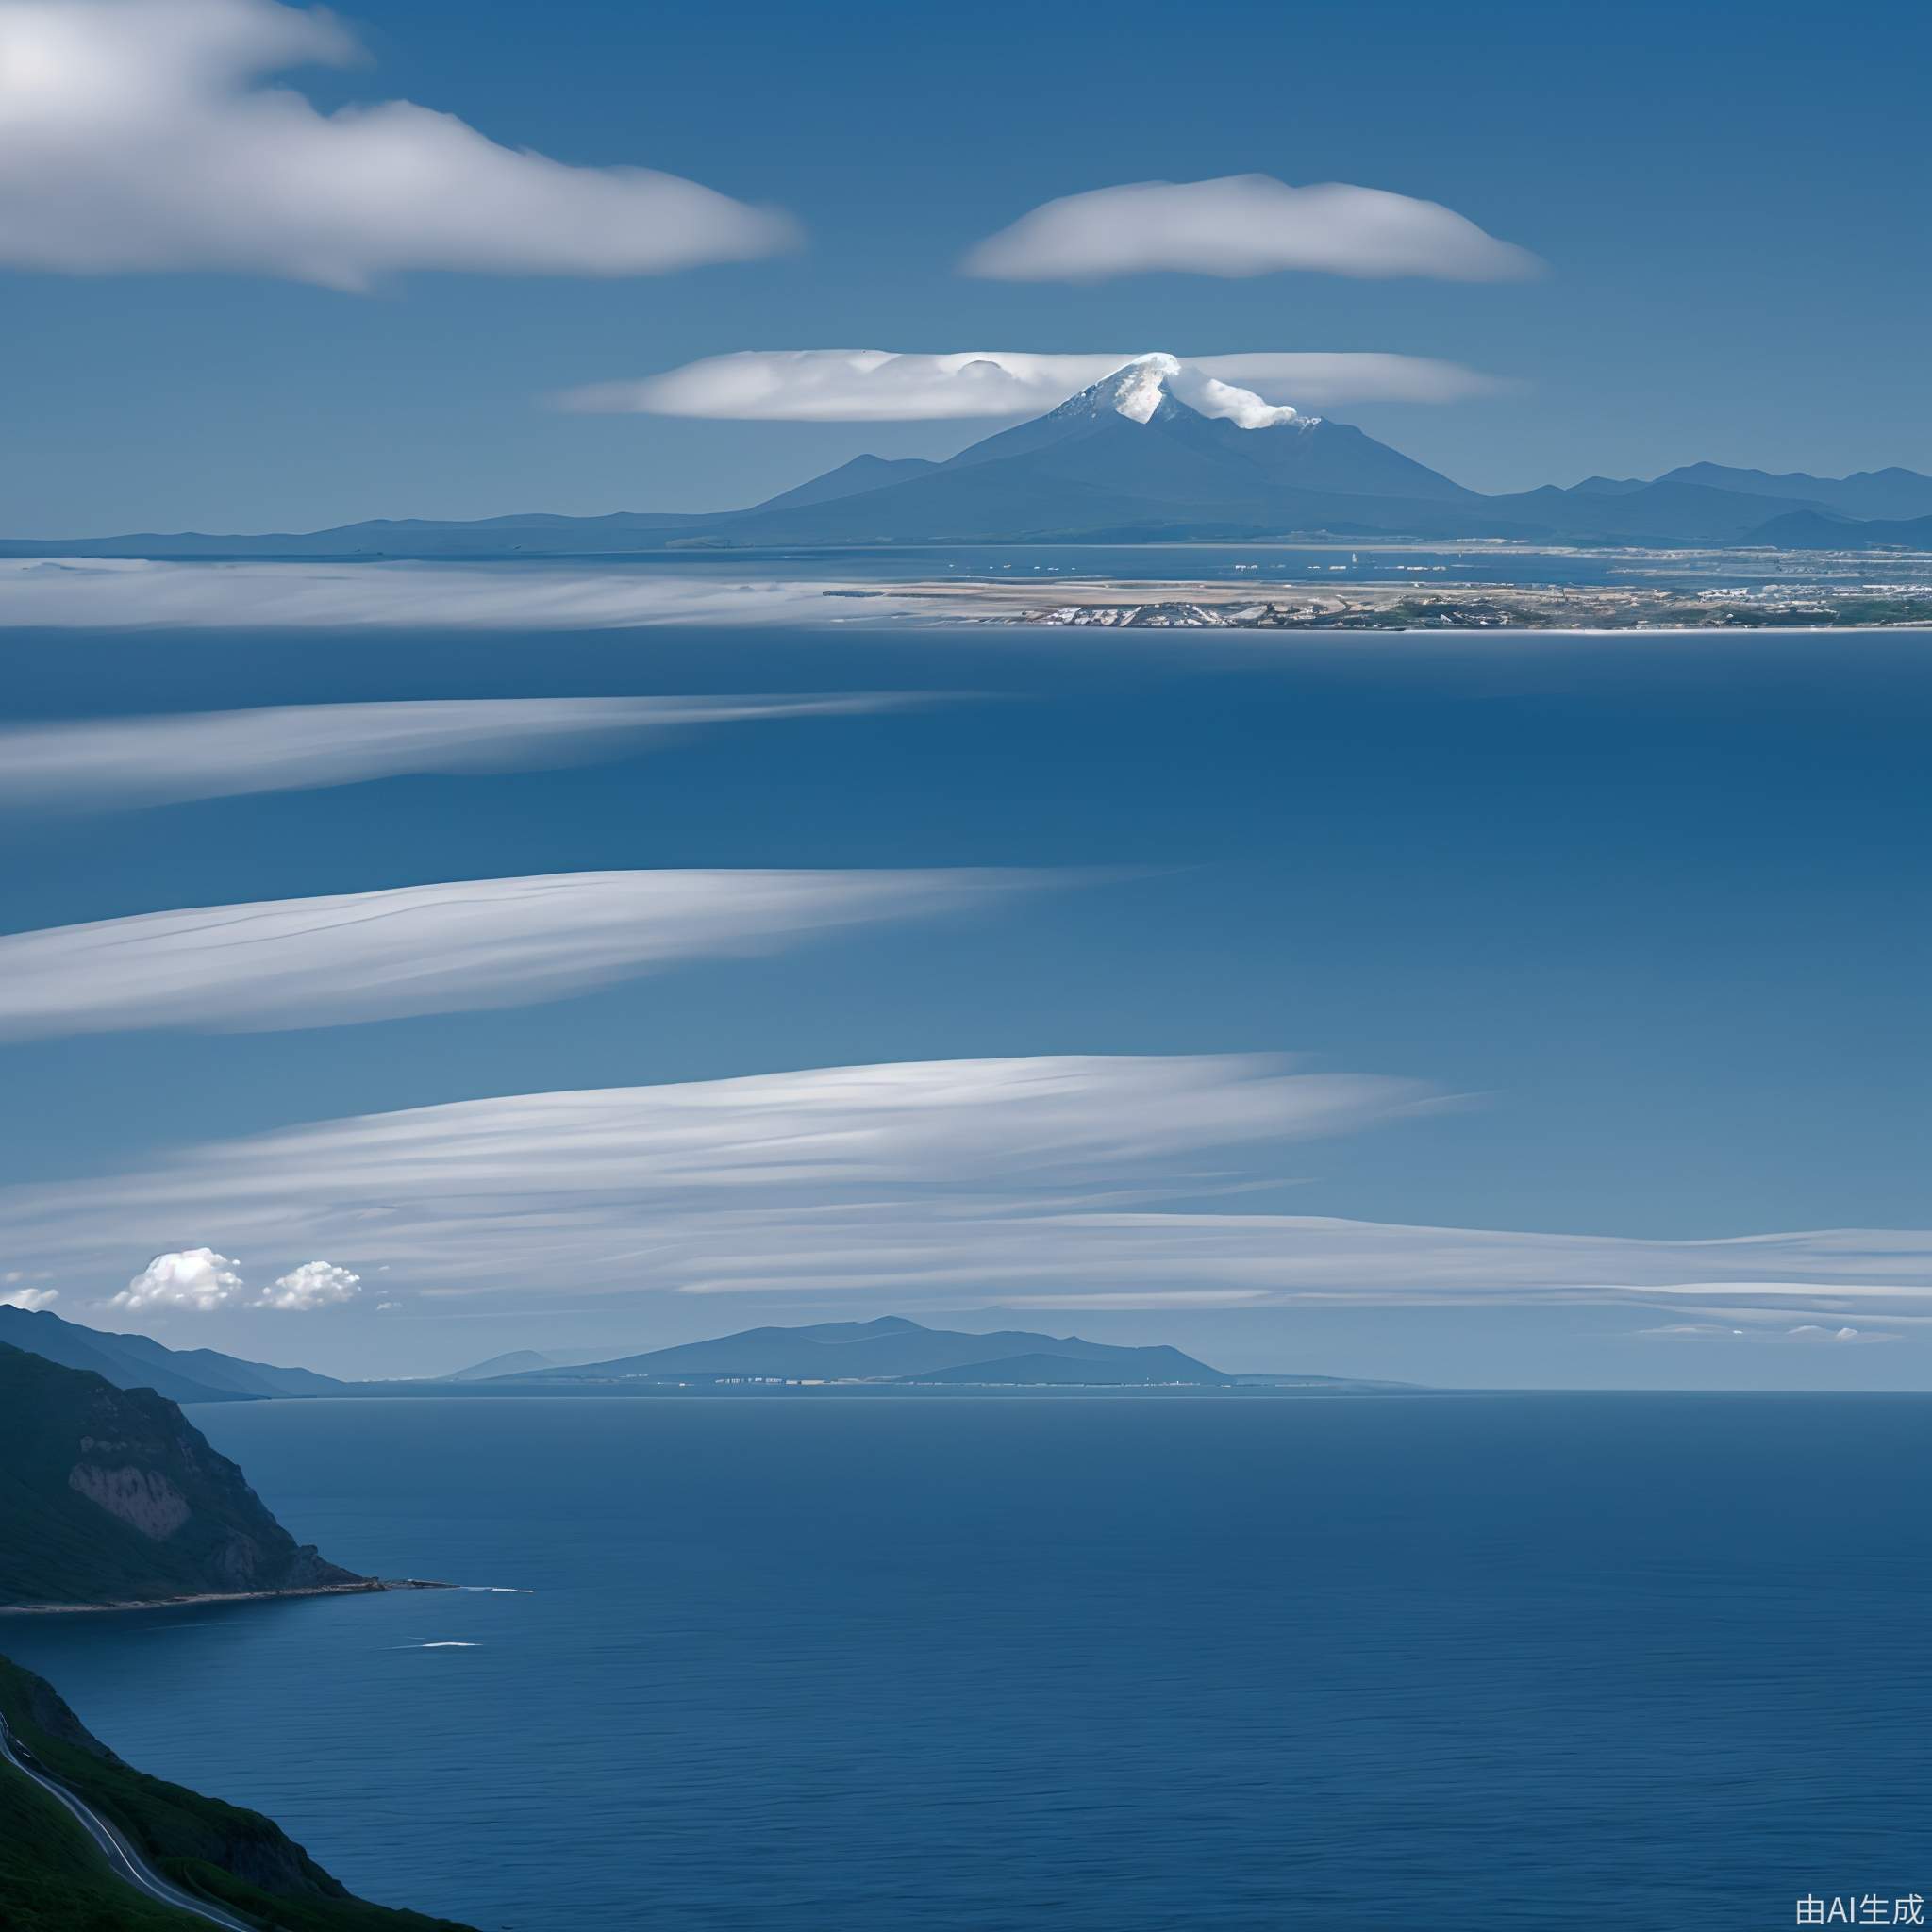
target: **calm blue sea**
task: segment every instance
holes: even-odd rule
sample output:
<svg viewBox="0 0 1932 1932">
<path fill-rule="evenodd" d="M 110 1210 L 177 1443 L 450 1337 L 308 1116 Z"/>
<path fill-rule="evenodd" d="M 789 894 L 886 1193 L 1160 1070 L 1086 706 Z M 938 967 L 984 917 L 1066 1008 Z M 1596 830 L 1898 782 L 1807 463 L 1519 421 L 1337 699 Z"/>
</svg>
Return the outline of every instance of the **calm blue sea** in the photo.
<svg viewBox="0 0 1932 1932">
<path fill-rule="evenodd" d="M 1931 1552 L 1932 1398 L 1868 1396 L 1520 1395 L 1241 1404 L 1188 1401 L 342 1402 L 219 1407 L 193 1415 L 291 1524 L 351 1565 L 458 1579 L 466 1591 L 22 1624 L 6 1646 L 54 1679 L 104 1738 L 142 1767 L 265 1808 L 360 1892 L 496 1928 L 735 1928 L 1462 1926 L 1789 1926 L 1799 1896 L 1932 1893 Z"/>
</svg>

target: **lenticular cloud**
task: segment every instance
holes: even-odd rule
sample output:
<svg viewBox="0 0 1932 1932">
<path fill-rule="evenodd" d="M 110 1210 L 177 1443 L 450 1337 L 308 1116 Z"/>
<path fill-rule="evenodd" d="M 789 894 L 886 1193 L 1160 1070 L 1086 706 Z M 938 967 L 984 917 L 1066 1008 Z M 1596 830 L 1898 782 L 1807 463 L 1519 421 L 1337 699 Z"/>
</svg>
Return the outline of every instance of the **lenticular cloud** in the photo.
<svg viewBox="0 0 1932 1932">
<path fill-rule="evenodd" d="M 356 291 L 388 271 L 435 269 L 503 274 L 634 275 L 763 256 L 793 244 L 792 223 L 689 181 L 644 168 L 577 168 L 499 145 L 453 116 L 397 100 L 320 113 L 297 92 L 260 85 L 260 76 L 305 64 L 347 65 L 359 57 L 355 40 L 333 15 L 257 0 L 0 0 L 0 262 L 74 273 L 200 269 L 258 272 Z"/>
<path fill-rule="evenodd" d="M 1048 202 L 974 247 L 962 266 L 970 275 L 1014 280 L 1082 280 L 1162 271 L 1241 278 L 1292 269 L 1360 277 L 1423 276 L 1471 281 L 1519 279 L 1541 271 L 1538 258 L 1438 203 L 1341 182 L 1295 187 L 1260 174 L 1186 183 L 1149 181 L 1096 190 Z"/>
<path fill-rule="evenodd" d="M 995 350 L 923 353 L 847 349 L 745 350 L 710 357 L 651 376 L 587 385 L 563 393 L 558 404 L 571 411 L 756 421 L 866 422 L 1001 419 L 1042 413 L 1132 362 L 1148 359 L 1141 351 L 1061 353 Z M 1377 352 L 1266 351 L 1165 358 L 1184 378 L 1186 400 L 1207 414 L 1234 416 L 1291 405 L 1305 408 L 1364 401 L 1449 402 L 1492 391 L 1496 380 L 1450 361 Z"/>
</svg>

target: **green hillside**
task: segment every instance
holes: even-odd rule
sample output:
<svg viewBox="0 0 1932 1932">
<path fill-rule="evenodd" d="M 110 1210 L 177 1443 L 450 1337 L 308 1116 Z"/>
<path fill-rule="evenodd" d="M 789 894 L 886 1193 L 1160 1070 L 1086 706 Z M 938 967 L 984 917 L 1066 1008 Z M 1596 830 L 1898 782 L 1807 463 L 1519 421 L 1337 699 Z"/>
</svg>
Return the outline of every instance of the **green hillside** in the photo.
<svg viewBox="0 0 1932 1932">
<path fill-rule="evenodd" d="M 12 1932 L 208 1932 L 204 1921 L 145 1901 L 110 1874 L 98 1852 L 79 1826 L 57 1803 L 22 1777 L 0 1767 L 0 1924 Z"/>
<path fill-rule="evenodd" d="M 13 1736 L 44 1770 L 117 1825 L 147 1860 L 170 1881 L 258 1922 L 266 1932 L 468 1932 L 457 1923 L 375 1906 L 356 1898 L 267 1818 L 138 1773 L 92 1737 L 45 1681 L 0 1657 L 0 1708 Z M 12 1769 L 0 1765 L 0 1926 L 18 1932 L 207 1932 L 206 1921 L 150 1903 L 114 1876 L 82 1829 L 48 1797 Z"/>
</svg>

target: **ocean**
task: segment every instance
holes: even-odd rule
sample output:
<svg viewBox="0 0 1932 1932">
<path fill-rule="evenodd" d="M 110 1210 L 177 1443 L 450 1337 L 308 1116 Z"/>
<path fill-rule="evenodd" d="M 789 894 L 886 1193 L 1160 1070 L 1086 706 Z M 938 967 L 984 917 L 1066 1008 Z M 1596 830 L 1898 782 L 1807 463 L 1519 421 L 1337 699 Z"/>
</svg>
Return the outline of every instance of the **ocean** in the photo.
<svg viewBox="0 0 1932 1932">
<path fill-rule="evenodd" d="M 461 1590 L 9 1624 L 4 1647 L 52 1678 L 100 1736 L 142 1768 L 266 1810 L 358 1891 L 496 1931 L 1064 1926 L 1111 1932 L 1292 1926 L 1784 1927 L 1806 1897 L 1932 1894 L 1932 1696 L 1924 1499 L 1932 1477 L 1932 1397 L 1594 1393 L 1251 1402 L 1191 1400 L 325 1401 L 198 1407 L 192 1416 L 297 1533 L 360 1570 L 450 1579 Z"/>
</svg>

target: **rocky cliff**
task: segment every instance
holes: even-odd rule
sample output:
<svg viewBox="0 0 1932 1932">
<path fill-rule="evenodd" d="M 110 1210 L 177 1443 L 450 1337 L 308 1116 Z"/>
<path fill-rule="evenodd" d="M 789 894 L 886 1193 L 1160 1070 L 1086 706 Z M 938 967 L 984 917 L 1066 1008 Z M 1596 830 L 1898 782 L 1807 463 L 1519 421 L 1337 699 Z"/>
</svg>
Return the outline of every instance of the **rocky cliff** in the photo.
<svg viewBox="0 0 1932 1932">
<path fill-rule="evenodd" d="M 364 1580 L 321 1558 L 312 1546 L 298 1545 L 256 1496 L 237 1465 L 214 1450 L 174 1404 L 148 1389 L 120 1390 L 92 1373 L 71 1370 L 0 1344 L 0 1606 L 123 1603 L 202 1594 L 351 1587 Z"/>
</svg>

